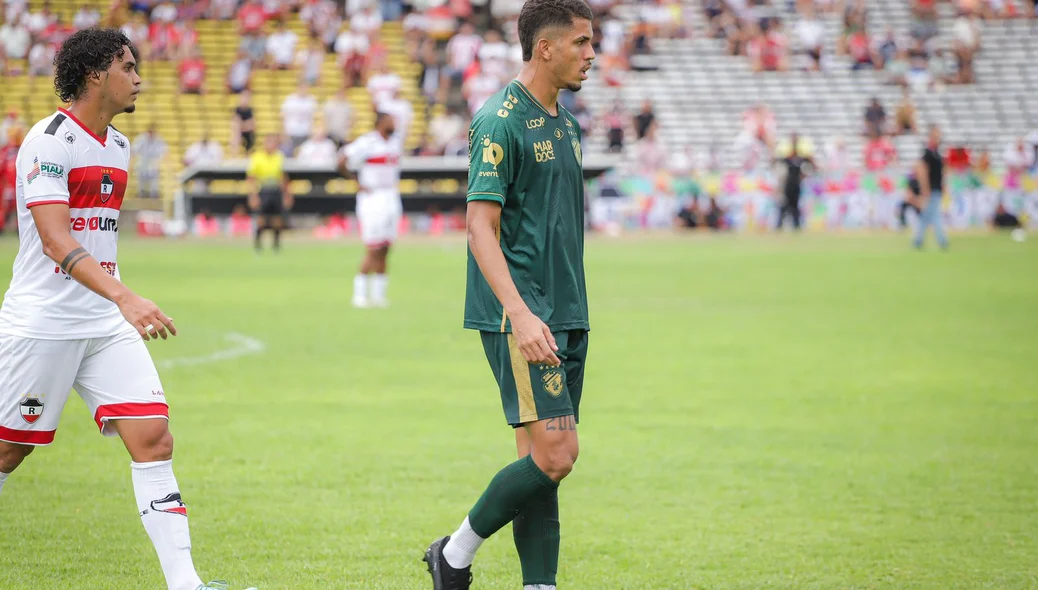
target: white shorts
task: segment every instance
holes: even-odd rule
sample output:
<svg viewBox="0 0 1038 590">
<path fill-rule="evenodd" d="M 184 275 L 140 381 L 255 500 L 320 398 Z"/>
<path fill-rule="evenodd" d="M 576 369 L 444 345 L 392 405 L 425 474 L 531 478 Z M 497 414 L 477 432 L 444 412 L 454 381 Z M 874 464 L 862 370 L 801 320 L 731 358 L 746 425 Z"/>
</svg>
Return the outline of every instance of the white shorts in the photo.
<svg viewBox="0 0 1038 590">
<path fill-rule="evenodd" d="M 127 331 L 117 335 L 90 339 L 68 340 L 43 340 L 0 334 L 0 441 L 32 445 L 46 445 L 53 442 L 62 411 L 71 389 L 75 389 L 86 403 L 103 435 L 113 437 L 116 433 L 106 425 L 110 419 L 168 418 L 168 407 L 158 374 L 145 343 L 135 331 Z"/>
<path fill-rule="evenodd" d="M 402 206 L 398 192 L 394 190 L 375 190 L 366 192 L 358 199 L 357 208 L 357 216 L 360 227 L 361 238 L 364 244 L 369 247 L 385 247 L 395 241 L 398 235 L 398 228 L 402 214 Z"/>
</svg>

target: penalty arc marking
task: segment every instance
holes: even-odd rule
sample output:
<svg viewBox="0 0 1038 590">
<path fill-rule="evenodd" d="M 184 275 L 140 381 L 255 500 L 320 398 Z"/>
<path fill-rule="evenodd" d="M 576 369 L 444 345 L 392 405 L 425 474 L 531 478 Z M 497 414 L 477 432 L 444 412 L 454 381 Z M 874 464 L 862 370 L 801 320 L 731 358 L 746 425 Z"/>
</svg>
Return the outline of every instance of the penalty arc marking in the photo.
<svg viewBox="0 0 1038 590">
<path fill-rule="evenodd" d="M 263 341 L 235 332 L 225 333 L 223 339 L 232 345 L 206 355 L 187 357 L 176 357 L 155 362 L 158 369 L 166 369 L 184 366 L 194 366 L 219 362 L 254 354 L 260 354 L 266 350 L 266 345 Z"/>
</svg>

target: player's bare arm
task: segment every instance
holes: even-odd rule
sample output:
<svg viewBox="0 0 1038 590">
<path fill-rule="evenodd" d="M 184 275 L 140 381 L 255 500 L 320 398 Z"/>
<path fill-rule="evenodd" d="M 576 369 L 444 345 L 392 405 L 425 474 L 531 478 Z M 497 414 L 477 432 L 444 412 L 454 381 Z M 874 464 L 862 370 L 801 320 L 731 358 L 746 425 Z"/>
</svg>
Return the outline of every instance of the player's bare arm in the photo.
<svg viewBox="0 0 1038 590">
<path fill-rule="evenodd" d="M 287 173 L 283 173 L 281 182 L 282 188 L 282 195 L 283 205 L 286 210 L 292 209 L 294 202 L 294 197 L 290 188 L 290 179 Z"/>
<path fill-rule="evenodd" d="M 548 326 L 530 311 L 514 284 L 497 236 L 500 228 L 501 205 L 494 201 L 475 200 L 468 203 L 466 219 L 469 246 L 482 273 L 510 319 L 514 336 L 527 362 L 557 366 L 561 363 L 555 353 L 558 349 L 556 342 Z"/>
<path fill-rule="evenodd" d="M 53 260 L 69 276 L 92 291 L 116 304 L 128 322 L 135 327 L 144 340 L 156 337 L 166 338 L 177 333 L 173 321 L 152 302 L 139 296 L 106 271 L 98 262 L 69 232 L 69 208 L 66 203 L 41 204 L 30 209 L 41 240 L 44 254 Z"/>
<path fill-rule="evenodd" d="M 247 192 L 248 190 L 247 205 L 251 211 L 258 211 L 260 207 L 260 200 L 258 192 L 258 183 L 254 176 L 247 176 L 246 180 Z"/>
</svg>

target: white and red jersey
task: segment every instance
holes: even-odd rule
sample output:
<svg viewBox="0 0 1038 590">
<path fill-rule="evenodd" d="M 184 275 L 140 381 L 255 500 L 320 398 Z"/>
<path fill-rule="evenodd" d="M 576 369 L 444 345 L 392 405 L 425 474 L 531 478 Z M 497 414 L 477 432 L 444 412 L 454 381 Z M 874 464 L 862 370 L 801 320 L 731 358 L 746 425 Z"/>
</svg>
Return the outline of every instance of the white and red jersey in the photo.
<svg viewBox="0 0 1038 590">
<path fill-rule="evenodd" d="M 53 260 L 46 256 L 30 210 L 34 206 L 49 204 L 68 204 L 70 212 L 70 233 L 109 273 L 118 279 L 117 254 L 118 222 L 127 182 L 131 146 L 126 137 L 109 126 L 104 137 L 98 137 L 84 126 L 68 111 L 60 109 L 56 113 L 40 121 L 28 132 L 18 153 L 16 164 L 16 201 L 19 229 L 19 249 L 13 265 L 13 276 L 0 309 L 0 333 L 29 338 L 71 340 L 113 335 L 130 328 L 115 304 L 96 294 L 66 275 Z"/>
<path fill-rule="evenodd" d="M 397 132 L 388 139 L 384 138 L 378 131 L 372 131 L 359 137 L 353 142 L 345 146 L 342 151 L 349 169 L 358 171 L 358 183 L 362 191 L 369 191 L 398 190 L 400 178 L 400 161 L 403 150 L 403 136 Z"/>
</svg>

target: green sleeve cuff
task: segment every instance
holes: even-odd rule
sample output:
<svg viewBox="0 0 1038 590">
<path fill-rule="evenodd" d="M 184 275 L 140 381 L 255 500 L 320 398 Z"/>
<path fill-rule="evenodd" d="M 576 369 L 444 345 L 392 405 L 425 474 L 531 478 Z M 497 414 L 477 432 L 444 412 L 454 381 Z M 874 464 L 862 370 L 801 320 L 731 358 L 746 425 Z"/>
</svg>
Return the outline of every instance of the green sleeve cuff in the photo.
<svg viewBox="0 0 1038 590">
<path fill-rule="evenodd" d="M 503 206 L 505 201 L 505 197 L 499 193 L 489 192 L 471 192 L 467 194 L 467 202 L 480 200 L 495 201 Z"/>
</svg>

